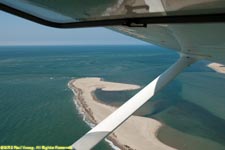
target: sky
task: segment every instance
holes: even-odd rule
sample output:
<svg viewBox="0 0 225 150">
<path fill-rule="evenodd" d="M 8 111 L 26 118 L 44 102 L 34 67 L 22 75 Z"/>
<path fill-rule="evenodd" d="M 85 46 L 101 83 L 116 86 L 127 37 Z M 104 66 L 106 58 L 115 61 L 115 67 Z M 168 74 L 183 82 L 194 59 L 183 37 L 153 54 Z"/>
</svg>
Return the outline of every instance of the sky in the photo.
<svg viewBox="0 0 225 150">
<path fill-rule="evenodd" d="M 1 19 L 0 28 L 0 46 L 11 45 L 123 45 L 129 45 L 133 44 L 138 45 L 143 44 L 147 44 L 147 43 L 116 32 L 102 27 L 94 28 L 67 29 L 58 29 L 44 26 L 12 15 L 4 12 L 0 10 L 0 21 Z"/>
</svg>

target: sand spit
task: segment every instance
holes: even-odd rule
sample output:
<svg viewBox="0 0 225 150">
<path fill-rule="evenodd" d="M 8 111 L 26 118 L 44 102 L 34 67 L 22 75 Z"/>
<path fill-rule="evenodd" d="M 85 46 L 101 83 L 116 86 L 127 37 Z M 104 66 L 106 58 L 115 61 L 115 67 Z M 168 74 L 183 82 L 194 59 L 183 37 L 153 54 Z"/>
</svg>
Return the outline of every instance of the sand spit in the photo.
<svg viewBox="0 0 225 150">
<path fill-rule="evenodd" d="M 208 67 L 216 71 L 216 72 L 225 74 L 225 65 L 217 63 L 211 63 L 207 65 Z"/>
<path fill-rule="evenodd" d="M 161 127 L 161 123 L 153 119 L 142 117 L 136 116 L 132 116 L 123 124 L 108 137 L 109 140 L 113 142 L 113 144 L 123 150 L 174 150 L 174 148 L 168 146 L 161 142 L 156 138 L 158 129 Z M 135 85 L 118 83 L 102 81 L 100 78 L 81 78 L 79 79 L 73 80 L 69 82 L 69 86 L 71 89 L 76 91 L 76 102 L 85 116 L 91 123 L 96 124 L 100 122 L 115 110 L 116 108 L 109 105 L 104 104 L 97 100 L 94 94 L 95 89 L 101 89 L 105 91 L 113 91 L 132 90 L 140 88 L 139 86 Z"/>
</svg>

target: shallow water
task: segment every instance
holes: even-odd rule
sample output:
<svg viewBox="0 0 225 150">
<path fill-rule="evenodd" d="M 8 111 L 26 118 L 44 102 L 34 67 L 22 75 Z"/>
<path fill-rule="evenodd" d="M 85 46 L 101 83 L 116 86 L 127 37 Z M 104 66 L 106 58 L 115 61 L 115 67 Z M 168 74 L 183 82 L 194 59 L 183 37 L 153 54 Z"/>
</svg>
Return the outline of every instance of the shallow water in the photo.
<svg viewBox="0 0 225 150">
<path fill-rule="evenodd" d="M 70 145 L 90 129 L 83 121 L 75 107 L 73 100 L 73 93 L 66 85 L 71 79 L 83 77 L 100 77 L 105 80 L 119 82 L 131 83 L 141 85 L 142 87 L 162 72 L 178 58 L 177 54 L 168 50 L 149 45 L 149 46 L 75 46 L 12 47 L 0 47 L 0 117 L 1 121 L 0 126 L 0 145 Z M 214 146 L 213 149 L 219 149 L 214 142 L 224 145 L 224 117 L 225 94 L 223 90 L 225 87 L 225 76 L 214 72 L 205 67 L 206 62 L 201 62 L 194 65 L 183 73 L 174 81 L 142 108 L 137 114 L 155 118 L 166 124 L 169 128 L 163 128 L 159 133 L 159 138 L 166 143 L 173 144 L 174 141 L 168 140 L 168 135 L 179 135 L 179 139 L 185 139 L 185 136 L 192 140 L 199 138 L 203 139 L 202 143 L 206 142 L 210 145 Z M 137 91 L 107 93 L 97 89 L 97 97 L 110 104 L 119 105 L 124 102 Z M 104 141 L 94 149 L 102 150 L 111 149 Z M 185 149 L 181 140 L 175 146 Z M 197 145 L 187 141 L 187 144 L 198 147 Z M 170 131 L 169 127 L 176 129 Z"/>
</svg>

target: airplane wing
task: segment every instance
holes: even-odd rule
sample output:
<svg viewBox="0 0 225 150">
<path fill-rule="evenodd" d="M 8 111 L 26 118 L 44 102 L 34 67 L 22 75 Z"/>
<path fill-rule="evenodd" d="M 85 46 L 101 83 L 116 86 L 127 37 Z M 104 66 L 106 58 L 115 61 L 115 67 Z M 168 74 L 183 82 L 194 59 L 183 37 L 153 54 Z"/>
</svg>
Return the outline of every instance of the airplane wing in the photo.
<svg viewBox="0 0 225 150">
<path fill-rule="evenodd" d="M 182 1 L 178 0 L 103 0 L 86 0 L 85 2 L 82 0 L 68 0 L 64 1 L 58 0 L 6 0 L 0 0 L 0 9 L 19 16 L 44 25 L 61 28 L 93 27 L 100 26 L 106 26 L 113 30 L 142 40 L 151 43 L 178 51 L 186 54 L 195 55 L 211 61 L 219 62 L 225 64 L 224 51 L 225 28 L 224 24 L 225 20 L 225 0 L 186 0 Z"/>
<path fill-rule="evenodd" d="M 225 64 L 225 15 L 225 0 L 135 0 L 68 0 L 64 1 L 60 0 L 0 0 L 0 9 L 7 12 L 44 25 L 60 28 L 67 28 L 90 27 L 104 26 L 116 31 L 142 40 L 151 43 L 177 51 L 181 54 L 181 58 L 172 66 L 153 81 L 137 94 L 129 100 L 115 112 L 94 128 L 80 139 L 73 144 L 73 149 L 86 150 L 90 149 L 119 126 L 142 105 L 158 91 L 170 81 L 187 66 L 200 59 L 205 59 Z"/>
<path fill-rule="evenodd" d="M 182 1 L 178 0 L 109 0 L 86 0 L 85 2 L 82 0 L 68 0 L 64 1 L 58 0 L 6 0 L 0 0 L 0 9 L 19 16 L 44 25 L 61 28 L 89 27 L 106 26 L 116 31 L 142 40 L 148 42 L 187 54 L 194 55 L 213 61 L 225 64 L 224 53 L 224 48 L 225 28 L 224 24 L 225 18 L 225 0 L 186 0 Z"/>
</svg>

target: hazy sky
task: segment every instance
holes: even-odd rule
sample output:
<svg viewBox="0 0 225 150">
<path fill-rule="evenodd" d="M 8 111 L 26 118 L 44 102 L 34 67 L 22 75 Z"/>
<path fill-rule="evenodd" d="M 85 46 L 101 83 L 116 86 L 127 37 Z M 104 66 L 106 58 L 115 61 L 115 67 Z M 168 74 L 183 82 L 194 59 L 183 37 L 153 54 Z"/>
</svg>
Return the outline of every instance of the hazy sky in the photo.
<svg viewBox="0 0 225 150">
<path fill-rule="evenodd" d="M 71 29 L 60 29 L 52 28 L 37 24 L 15 16 L 9 14 L 2 11 L 0 11 L 0 21 L 1 19 L 0 28 L 0 45 L 66 45 L 85 44 L 89 45 L 96 44 L 146 44 L 146 43 L 110 30 L 105 28 L 93 28 Z"/>
</svg>

